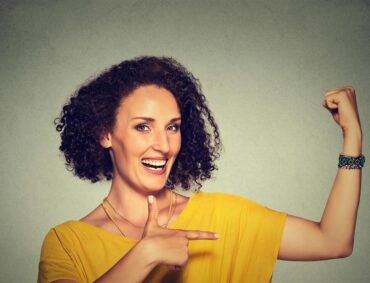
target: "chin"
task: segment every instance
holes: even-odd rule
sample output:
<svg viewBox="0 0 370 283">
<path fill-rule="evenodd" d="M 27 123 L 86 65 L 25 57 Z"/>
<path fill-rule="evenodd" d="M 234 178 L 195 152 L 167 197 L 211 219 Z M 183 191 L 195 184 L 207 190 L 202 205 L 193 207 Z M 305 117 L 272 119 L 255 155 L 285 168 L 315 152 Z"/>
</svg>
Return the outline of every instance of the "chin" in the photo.
<svg viewBox="0 0 370 283">
<path fill-rule="evenodd" d="M 169 172 L 167 173 L 166 171 L 152 172 L 146 170 L 143 175 L 140 181 L 141 181 L 142 187 L 149 191 L 159 191 L 164 188 L 166 187 L 167 180 L 169 176 Z"/>
<path fill-rule="evenodd" d="M 150 183 L 142 184 L 141 189 L 149 193 L 155 193 L 160 191 L 166 187 L 166 182 L 148 182 Z"/>
</svg>

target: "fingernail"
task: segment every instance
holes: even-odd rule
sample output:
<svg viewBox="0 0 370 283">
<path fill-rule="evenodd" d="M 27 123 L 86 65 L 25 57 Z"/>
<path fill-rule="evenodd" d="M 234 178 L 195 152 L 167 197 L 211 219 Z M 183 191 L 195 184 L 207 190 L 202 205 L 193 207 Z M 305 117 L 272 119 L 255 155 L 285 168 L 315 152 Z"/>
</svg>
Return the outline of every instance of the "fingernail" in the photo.
<svg viewBox="0 0 370 283">
<path fill-rule="evenodd" d="M 220 238 L 220 235 L 217 233 L 215 233 L 214 236 L 217 240 L 218 239 Z"/>
<path fill-rule="evenodd" d="M 154 199 L 155 198 L 151 195 L 149 195 L 148 197 L 148 201 L 151 205 L 153 203 Z"/>
</svg>

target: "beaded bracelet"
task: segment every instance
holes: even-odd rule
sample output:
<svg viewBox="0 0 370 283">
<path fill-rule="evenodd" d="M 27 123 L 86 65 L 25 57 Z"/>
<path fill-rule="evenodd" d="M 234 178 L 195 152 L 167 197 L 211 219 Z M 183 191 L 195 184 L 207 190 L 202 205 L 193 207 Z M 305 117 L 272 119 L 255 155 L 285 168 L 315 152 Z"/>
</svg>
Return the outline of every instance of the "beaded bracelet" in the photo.
<svg viewBox="0 0 370 283">
<path fill-rule="evenodd" d="M 351 169 L 362 169 L 365 163 L 365 156 L 363 155 L 357 157 L 342 155 L 344 154 L 340 154 L 339 157 L 338 168 Z"/>
</svg>

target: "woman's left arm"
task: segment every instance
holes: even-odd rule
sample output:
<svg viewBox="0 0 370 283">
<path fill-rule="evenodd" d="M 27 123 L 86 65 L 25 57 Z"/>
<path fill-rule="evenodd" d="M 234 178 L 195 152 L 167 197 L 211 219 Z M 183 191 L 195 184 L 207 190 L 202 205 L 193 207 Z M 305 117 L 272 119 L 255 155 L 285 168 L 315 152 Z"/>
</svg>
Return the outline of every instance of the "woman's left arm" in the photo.
<svg viewBox="0 0 370 283">
<path fill-rule="evenodd" d="M 360 198 L 361 180 L 361 169 L 350 169 L 338 168 L 337 174 L 324 211 L 320 222 L 316 222 L 289 215 L 288 215 L 285 226 L 281 245 L 278 258 L 286 260 L 317 260 L 346 257 L 352 254 L 357 213 Z M 322 105 L 330 111 L 336 123 L 341 127 L 343 134 L 343 146 L 342 155 L 357 157 L 362 154 L 362 133 L 355 95 L 355 90 L 350 86 L 331 90 L 325 93 L 325 99 Z"/>
</svg>

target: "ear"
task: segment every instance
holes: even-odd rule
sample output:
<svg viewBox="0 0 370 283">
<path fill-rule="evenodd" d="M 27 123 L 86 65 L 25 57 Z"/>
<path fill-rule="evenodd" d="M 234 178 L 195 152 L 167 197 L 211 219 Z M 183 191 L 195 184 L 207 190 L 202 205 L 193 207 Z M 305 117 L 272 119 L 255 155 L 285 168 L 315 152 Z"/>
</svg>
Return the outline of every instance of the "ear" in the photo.
<svg viewBox="0 0 370 283">
<path fill-rule="evenodd" d="M 104 148 L 108 148 L 112 147 L 112 140 L 111 133 L 106 133 L 102 134 L 102 135 L 100 139 L 100 145 Z"/>
</svg>

